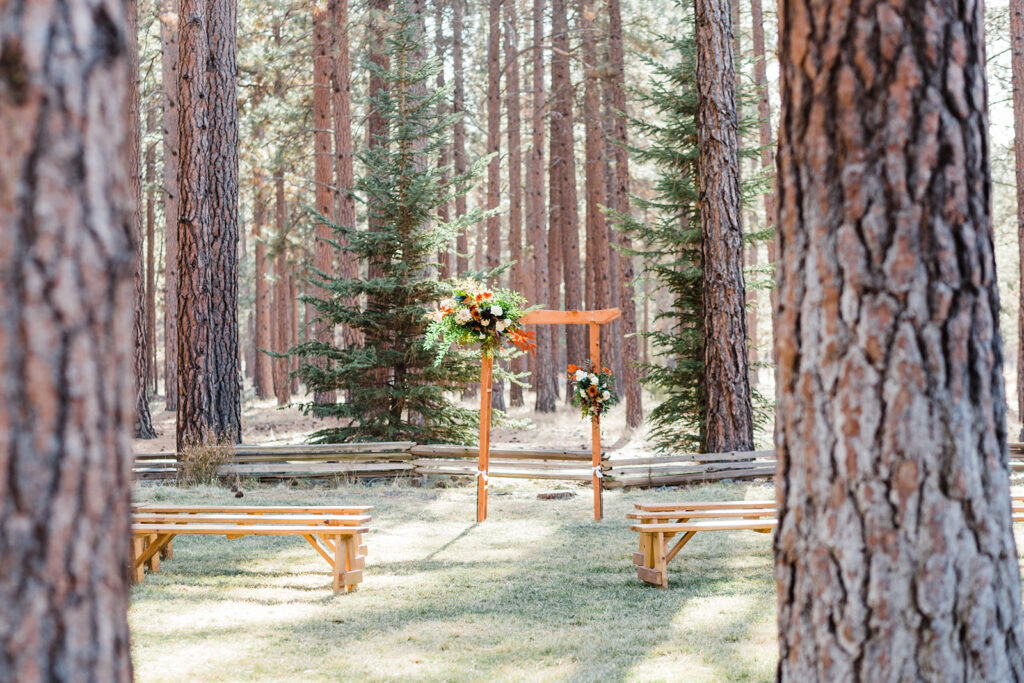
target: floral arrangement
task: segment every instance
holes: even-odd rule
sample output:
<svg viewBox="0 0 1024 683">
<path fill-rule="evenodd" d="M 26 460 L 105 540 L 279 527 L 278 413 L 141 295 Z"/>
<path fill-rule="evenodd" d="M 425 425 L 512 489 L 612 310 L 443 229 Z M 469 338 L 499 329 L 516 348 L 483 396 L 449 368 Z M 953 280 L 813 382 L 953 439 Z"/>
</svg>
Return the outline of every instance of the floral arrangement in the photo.
<svg viewBox="0 0 1024 683">
<path fill-rule="evenodd" d="M 619 399 L 614 387 L 614 377 L 606 366 L 596 373 L 589 359 L 581 368 L 571 363 L 568 367 L 568 375 L 570 382 L 575 382 L 575 387 L 572 391 L 572 404 L 580 409 L 582 417 L 598 418 L 612 406 L 618 403 Z"/>
<path fill-rule="evenodd" d="M 453 296 L 441 302 L 439 309 L 426 315 L 431 322 L 427 332 L 427 347 L 438 347 L 438 363 L 450 344 L 479 344 L 484 355 L 492 355 L 507 340 L 524 352 L 532 352 L 536 350 L 535 336 L 533 332 L 524 331 L 519 321 L 525 312 L 525 299 L 516 292 L 504 290 L 485 290 L 472 283 L 464 283 L 455 289 Z"/>
</svg>

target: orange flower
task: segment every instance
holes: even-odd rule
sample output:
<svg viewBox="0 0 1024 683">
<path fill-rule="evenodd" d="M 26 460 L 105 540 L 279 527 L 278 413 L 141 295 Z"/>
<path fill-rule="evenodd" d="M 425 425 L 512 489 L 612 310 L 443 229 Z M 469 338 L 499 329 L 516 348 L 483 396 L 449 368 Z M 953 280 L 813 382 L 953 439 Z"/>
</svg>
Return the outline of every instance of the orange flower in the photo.
<svg viewBox="0 0 1024 683">
<path fill-rule="evenodd" d="M 606 374 L 610 374 L 610 369 L 607 367 L 603 367 L 602 372 Z"/>
<path fill-rule="evenodd" d="M 598 394 L 598 390 L 597 386 L 592 385 L 587 389 L 587 393 L 590 397 L 594 397 Z"/>
<path fill-rule="evenodd" d="M 568 372 L 571 373 L 575 373 L 578 369 L 578 367 L 574 364 L 570 364 L 568 367 Z"/>
<path fill-rule="evenodd" d="M 492 293 L 490 292 L 486 292 L 486 291 L 482 293 L 482 295 L 484 299 L 488 299 L 492 297 Z"/>
</svg>

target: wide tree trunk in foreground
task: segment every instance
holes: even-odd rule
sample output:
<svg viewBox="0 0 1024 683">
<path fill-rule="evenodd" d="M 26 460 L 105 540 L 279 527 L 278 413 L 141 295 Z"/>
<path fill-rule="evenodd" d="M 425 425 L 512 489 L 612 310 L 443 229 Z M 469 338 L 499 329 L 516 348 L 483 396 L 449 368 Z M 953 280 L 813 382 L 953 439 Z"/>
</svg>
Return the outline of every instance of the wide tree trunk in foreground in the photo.
<svg viewBox="0 0 1024 683">
<path fill-rule="evenodd" d="M 180 0 L 179 111 L 180 205 L 178 229 L 178 375 L 177 448 L 212 437 L 238 442 L 241 435 L 237 303 L 238 181 L 238 118 L 235 88 L 235 6 L 233 0 Z"/>
<path fill-rule="evenodd" d="M 871 0 L 849 14 L 845 0 L 786 0 L 781 7 L 781 126 L 779 132 L 779 189 L 777 335 L 777 429 L 779 524 L 775 542 L 781 680 L 1024 680 L 1020 578 L 1011 517 L 1002 352 L 992 224 L 982 5 L 927 1 L 898 12 L 888 3 Z M 811 17 L 830 16 L 828 32 L 815 32 Z"/>
<path fill-rule="evenodd" d="M 1024 0 L 1010 0 L 1010 18 L 1012 85 L 1015 140 L 1015 156 L 1018 244 L 1018 272 L 1021 277 L 1018 295 L 1017 391 L 1018 409 L 1018 419 L 1022 424 L 1019 438 L 1024 439 L 1024 377 L 1024 312 Z"/>
<path fill-rule="evenodd" d="M 615 112 L 613 134 L 615 141 L 615 173 L 613 195 L 609 198 L 614 208 L 624 216 L 630 213 L 630 184 L 626 108 L 623 33 L 619 0 L 608 0 L 609 24 L 609 56 L 611 104 Z M 638 361 L 637 318 L 633 283 L 635 276 L 632 257 L 628 253 L 632 246 L 628 232 L 621 232 L 617 234 L 618 243 L 625 251 L 618 259 L 619 306 L 622 312 L 621 325 L 622 338 L 623 376 L 627 425 L 632 428 L 640 427 L 643 419 L 642 394 L 636 365 Z"/>
<path fill-rule="evenodd" d="M 0 474 L 0 679 L 14 681 L 84 680 L 130 681 L 132 677 L 127 620 L 132 421 L 135 400 L 133 326 L 136 231 L 128 146 L 129 58 L 125 2 L 68 0 L 61 3 L 0 3 L 0 263 Z"/>
<path fill-rule="evenodd" d="M 165 387 L 165 409 L 176 410 L 177 400 L 177 232 L 178 210 L 178 48 L 178 0 L 161 0 L 161 41 L 163 157 L 163 178 L 165 225 L 164 369 Z"/>
<path fill-rule="evenodd" d="M 526 187 L 530 197 L 529 228 L 528 233 L 530 242 L 533 246 L 533 271 L 535 300 L 529 303 L 557 309 L 557 302 L 553 304 L 550 287 L 549 260 L 550 245 L 548 240 L 544 169 L 545 115 L 544 61 L 541 47 L 544 39 L 544 0 L 533 0 L 532 14 L 533 36 L 533 47 L 531 51 L 532 75 L 532 92 L 531 115 L 532 140 L 528 167 L 529 181 Z M 537 337 L 536 368 L 532 381 L 536 393 L 535 410 L 539 412 L 554 412 L 556 408 L 557 390 L 556 377 L 560 375 L 561 368 L 555 367 L 555 337 L 552 326 L 540 325 L 535 327 Z"/>
<path fill-rule="evenodd" d="M 146 330 L 146 292 L 143 253 L 142 200 L 141 183 L 141 132 L 138 81 L 137 0 L 129 0 L 125 3 L 127 22 L 127 47 L 129 59 L 129 96 L 126 110 L 129 152 L 129 166 L 131 185 L 135 201 L 133 219 L 135 230 L 136 257 L 135 290 L 136 294 L 134 316 L 135 360 L 134 367 L 136 406 L 135 437 L 143 439 L 155 438 L 156 434 L 153 428 L 148 399 L 148 375 L 149 359 Z"/>
<path fill-rule="evenodd" d="M 705 376 L 707 451 L 753 450 L 753 424 L 748 368 L 738 147 L 738 125 L 735 95 L 735 73 L 729 0 L 695 0 L 698 99 L 697 132 L 699 151 L 699 180 L 702 235 L 704 319 L 705 323 Z"/>
</svg>

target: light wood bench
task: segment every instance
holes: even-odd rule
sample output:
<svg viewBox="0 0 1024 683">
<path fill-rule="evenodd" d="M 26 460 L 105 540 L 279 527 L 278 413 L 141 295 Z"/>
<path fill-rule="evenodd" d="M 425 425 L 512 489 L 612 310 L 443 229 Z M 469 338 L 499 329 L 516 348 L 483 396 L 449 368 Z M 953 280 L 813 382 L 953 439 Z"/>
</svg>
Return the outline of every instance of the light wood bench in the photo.
<svg viewBox="0 0 1024 683">
<path fill-rule="evenodd" d="M 638 521 L 629 528 L 639 533 L 639 550 L 632 556 L 639 578 L 646 583 L 662 588 L 668 588 L 667 565 L 698 532 L 748 530 L 767 533 L 777 528 L 775 501 L 732 501 L 727 502 L 707 502 L 636 504 L 635 511 L 627 514 L 627 519 Z M 1024 522 L 1024 496 L 1012 496 L 1013 522 Z M 676 536 L 681 536 L 672 546 L 670 542 Z"/>
<path fill-rule="evenodd" d="M 130 566 L 133 580 L 143 581 L 146 567 L 159 572 L 161 555 L 170 549 L 173 538 L 180 534 L 222 535 L 230 539 L 251 535 L 299 535 L 310 543 L 333 569 L 335 595 L 344 586 L 347 591 L 352 591 L 361 580 L 367 550 L 362 541 L 362 534 L 368 532 L 371 506 L 230 506 L 136 505 L 134 511 L 132 551 Z"/>
</svg>

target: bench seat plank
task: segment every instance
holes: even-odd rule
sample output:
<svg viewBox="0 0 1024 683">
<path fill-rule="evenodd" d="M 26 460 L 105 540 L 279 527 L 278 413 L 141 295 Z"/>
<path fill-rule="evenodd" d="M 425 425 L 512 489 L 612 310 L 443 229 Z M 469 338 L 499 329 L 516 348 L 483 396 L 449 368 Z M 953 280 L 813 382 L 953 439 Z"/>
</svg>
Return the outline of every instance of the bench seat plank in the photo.
<svg viewBox="0 0 1024 683">
<path fill-rule="evenodd" d="M 221 505 L 184 505 L 152 503 L 140 503 L 132 506 L 135 511 L 150 513 L 215 513 L 260 515 L 271 514 L 335 514 L 339 515 L 366 514 L 373 512 L 373 506 L 273 506 Z"/>
<path fill-rule="evenodd" d="M 246 525 L 259 524 L 302 524 L 352 526 L 367 525 L 373 518 L 369 515 L 336 515 L 332 514 L 280 515 L 243 515 L 207 513 L 192 514 L 170 513 L 154 513 L 138 511 L 133 514 L 134 521 L 138 523 L 172 523 L 187 525 L 210 523 L 219 524 L 242 524 Z"/>
<path fill-rule="evenodd" d="M 169 533 L 177 535 L 187 534 L 194 535 L 304 535 L 311 534 L 322 535 L 352 535 L 369 532 L 368 527 L 313 525 L 264 525 L 208 524 L 142 523 L 133 523 L 132 531 L 137 534 Z"/>
<path fill-rule="evenodd" d="M 741 530 L 755 530 L 774 529 L 777 525 L 777 520 L 773 518 L 760 518 L 762 519 L 739 520 L 704 520 L 688 522 L 639 524 L 631 525 L 631 530 L 639 532 L 649 532 L 682 533 L 690 531 L 718 531 Z"/>
<path fill-rule="evenodd" d="M 636 504 L 634 509 L 650 512 L 666 512 L 678 510 L 722 510 L 740 508 L 747 508 L 751 509 L 768 508 L 774 509 L 776 505 L 775 501 L 765 500 L 755 501 L 731 501 L 721 502 L 699 501 L 693 502 Z"/>
<path fill-rule="evenodd" d="M 626 515 L 627 519 L 650 520 L 674 520 L 683 517 L 690 519 L 728 518 L 751 518 L 774 517 L 777 511 L 767 508 L 751 509 L 738 509 L 714 510 L 678 510 L 670 512 L 631 512 Z"/>
</svg>

